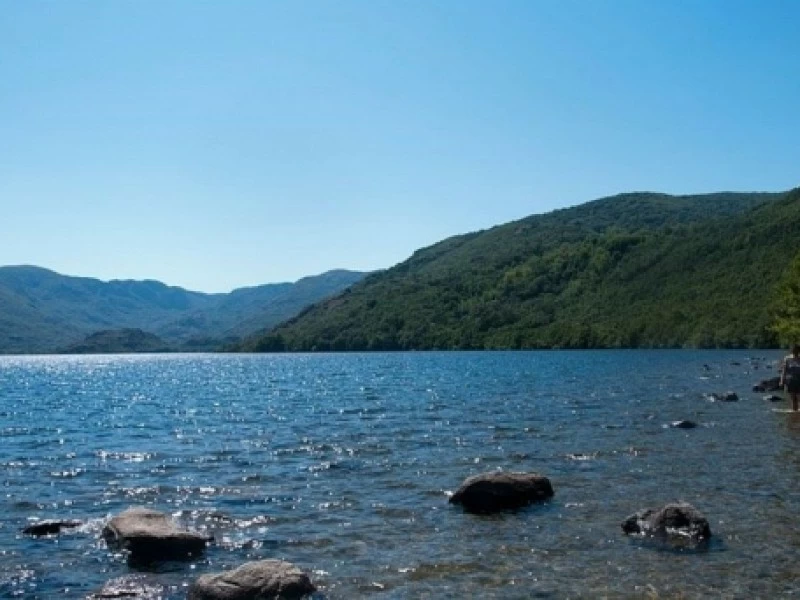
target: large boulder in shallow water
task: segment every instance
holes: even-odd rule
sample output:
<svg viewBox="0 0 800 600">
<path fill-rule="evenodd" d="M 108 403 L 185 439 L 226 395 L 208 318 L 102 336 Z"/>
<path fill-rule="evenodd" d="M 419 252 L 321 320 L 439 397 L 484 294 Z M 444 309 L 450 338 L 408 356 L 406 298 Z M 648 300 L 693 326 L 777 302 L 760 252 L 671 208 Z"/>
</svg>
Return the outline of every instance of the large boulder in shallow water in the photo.
<svg viewBox="0 0 800 600">
<path fill-rule="evenodd" d="M 109 546 L 124 549 L 130 552 L 130 560 L 134 562 L 149 562 L 163 560 L 182 560 L 191 558 L 202 553 L 206 546 L 207 538 L 201 534 L 179 529 L 166 514 L 144 507 L 133 507 L 112 518 L 103 530 L 103 535 Z"/>
<path fill-rule="evenodd" d="M 667 538 L 678 537 L 695 541 L 707 540 L 711 535 L 710 527 L 706 517 L 690 504 L 681 502 L 668 504 L 659 509 L 651 509 L 641 510 L 626 518 L 622 524 L 623 531 L 628 534 Z"/>
<path fill-rule="evenodd" d="M 490 472 L 467 478 L 450 498 L 449 502 L 462 505 L 466 511 L 476 513 L 489 513 L 509 509 L 517 508 L 552 497 L 554 493 L 552 486 L 548 478 L 536 473 L 502 472 Z"/>
<path fill-rule="evenodd" d="M 246 563 L 235 570 L 200 576 L 189 588 L 187 600 L 253 600 L 292 599 L 301 598 L 314 592 L 316 588 L 305 573 L 293 564 L 279 560 L 264 560 L 255 562 Z"/>
</svg>

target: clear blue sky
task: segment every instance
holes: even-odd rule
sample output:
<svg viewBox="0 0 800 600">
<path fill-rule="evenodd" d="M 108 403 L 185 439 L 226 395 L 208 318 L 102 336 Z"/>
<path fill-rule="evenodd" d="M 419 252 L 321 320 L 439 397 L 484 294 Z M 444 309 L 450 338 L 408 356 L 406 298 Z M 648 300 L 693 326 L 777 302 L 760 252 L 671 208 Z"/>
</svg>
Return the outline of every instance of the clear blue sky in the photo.
<svg viewBox="0 0 800 600">
<path fill-rule="evenodd" d="M 68 274 L 102 278 L 150 278 L 202 291 L 226 291 L 239 286 L 290 280 L 336 268 L 368 270 L 392 266 L 417 249 L 453 235 L 625 191 L 648 190 L 676 193 L 789 189 L 800 183 L 800 1 L 690 0 L 351 1 L 53 0 L 6 1 L 0 4 L 0 264 L 36 264 Z"/>
</svg>

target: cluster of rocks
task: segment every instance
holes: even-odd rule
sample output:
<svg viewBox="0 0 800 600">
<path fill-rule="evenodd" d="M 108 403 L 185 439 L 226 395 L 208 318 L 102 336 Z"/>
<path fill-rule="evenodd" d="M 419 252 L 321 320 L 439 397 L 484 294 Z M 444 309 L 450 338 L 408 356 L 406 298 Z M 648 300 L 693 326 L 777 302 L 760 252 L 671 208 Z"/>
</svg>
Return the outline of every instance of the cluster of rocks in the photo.
<svg viewBox="0 0 800 600">
<path fill-rule="evenodd" d="M 780 377 L 775 376 L 758 382 L 752 386 L 752 391 L 759 393 L 782 391 L 780 383 Z M 737 402 L 740 398 L 738 394 L 734 391 L 726 391 L 724 392 L 712 392 L 704 394 L 703 397 L 710 402 Z M 678 420 L 665 425 L 673 428 L 688 429 L 698 427 L 696 422 L 689 420 Z M 775 394 L 767 394 L 761 397 L 766 402 L 781 402 L 785 400 L 783 396 Z M 711 368 L 707 365 L 704 365 L 707 370 Z"/>
<path fill-rule="evenodd" d="M 462 505 L 466 511 L 482 514 L 517 508 L 549 499 L 555 494 L 548 478 L 536 473 L 490 472 L 468 478 L 449 499 L 451 503 Z M 711 533 L 709 522 L 698 510 L 688 503 L 680 502 L 667 504 L 661 508 L 640 510 L 626 518 L 622 523 L 622 529 L 625 534 L 657 538 L 667 541 L 686 540 L 701 542 L 710 539 Z"/>
<path fill-rule="evenodd" d="M 182 529 L 167 514 L 145 507 L 132 507 L 111 518 L 101 532 L 109 547 L 126 552 L 130 564 L 140 567 L 161 561 L 190 560 L 201 555 L 212 539 L 199 533 Z M 268 559 L 246 563 L 233 570 L 200 576 L 189 586 L 187 600 L 254 600 L 303 598 L 317 590 L 308 575 L 295 565 L 281 560 Z M 449 503 L 461 505 L 467 513 L 487 514 L 516 509 L 547 500 L 555 494 L 549 478 L 537 473 L 495 471 L 468 477 L 449 499 Z M 708 522 L 702 514 L 689 504 L 677 503 L 658 508 L 639 511 L 623 521 L 622 530 L 627 534 L 669 539 L 678 538 L 700 541 L 708 539 L 711 534 Z M 117 598 L 153 599 L 162 597 L 164 591 L 160 585 L 140 573 L 110 580 L 103 588 L 89 597 L 93 600 Z M 82 522 L 73 520 L 55 521 L 37 522 L 23 529 L 23 533 L 34 536 L 59 534 L 64 529 L 80 526 Z"/>
<path fill-rule="evenodd" d="M 101 533 L 110 548 L 127 553 L 129 564 L 139 567 L 165 561 L 191 560 L 201 555 L 212 539 L 199 533 L 182 529 L 166 514 L 146 507 L 133 507 L 111 518 Z M 293 564 L 279 560 L 268 559 L 246 563 L 231 571 L 203 575 L 191 584 L 187 600 L 255 600 L 301 598 L 315 592 L 315 587 L 307 574 Z M 141 574 L 112 579 L 101 590 L 88 597 L 94 600 L 117 598 L 153 599 L 162 597 L 164 589 Z M 23 529 L 24 534 L 34 536 L 57 535 L 63 530 L 80 526 L 82 522 L 74 520 L 49 520 L 31 524 Z"/>
</svg>

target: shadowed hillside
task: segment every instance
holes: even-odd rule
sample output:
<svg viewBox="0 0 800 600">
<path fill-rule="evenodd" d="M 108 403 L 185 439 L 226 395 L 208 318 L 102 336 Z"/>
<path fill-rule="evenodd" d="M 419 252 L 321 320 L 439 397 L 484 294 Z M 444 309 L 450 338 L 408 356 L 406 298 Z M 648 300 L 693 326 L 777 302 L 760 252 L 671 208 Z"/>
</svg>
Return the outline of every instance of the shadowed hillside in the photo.
<svg viewBox="0 0 800 600">
<path fill-rule="evenodd" d="M 170 350 L 169 346 L 161 339 L 153 334 L 137 329 L 120 329 L 118 330 L 105 330 L 94 333 L 88 336 L 81 342 L 70 346 L 62 350 L 62 353 L 71 354 L 131 353 L 160 352 L 166 352 Z"/>
<path fill-rule="evenodd" d="M 90 278 L 64 276 L 49 270 L 31 266 L 0 267 L 0 353 L 54 352 L 81 341 L 88 335 L 103 330 L 140 329 L 159 336 L 173 349 L 216 349 L 224 340 L 228 342 L 291 317 L 310 304 L 341 291 L 363 277 L 362 273 L 340 270 L 302 279 L 295 283 L 272 284 L 235 290 L 229 294 L 206 294 L 169 286 L 156 281 L 102 281 Z"/>
</svg>

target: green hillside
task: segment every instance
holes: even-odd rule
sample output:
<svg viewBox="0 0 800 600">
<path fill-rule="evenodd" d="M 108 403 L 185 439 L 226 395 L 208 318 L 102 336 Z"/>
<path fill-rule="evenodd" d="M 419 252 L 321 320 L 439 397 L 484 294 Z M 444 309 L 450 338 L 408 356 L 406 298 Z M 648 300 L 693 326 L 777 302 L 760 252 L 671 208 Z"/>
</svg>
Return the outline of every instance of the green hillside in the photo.
<svg viewBox="0 0 800 600">
<path fill-rule="evenodd" d="M 775 285 L 800 247 L 800 189 L 786 194 L 716 194 L 678 197 L 651 193 L 625 194 L 542 215 L 534 216 L 484 231 L 452 238 L 415 253 L 410 259 L 386 271 L 372 275 L 340 296 L 314 306 L 267 334 L 249 339 L 239 349 L 251 351 L 294 350 L 449 349 L 633 347 L 752 347 L 774 345 L 777 341 L 771 329 Z"/>
</svg>

